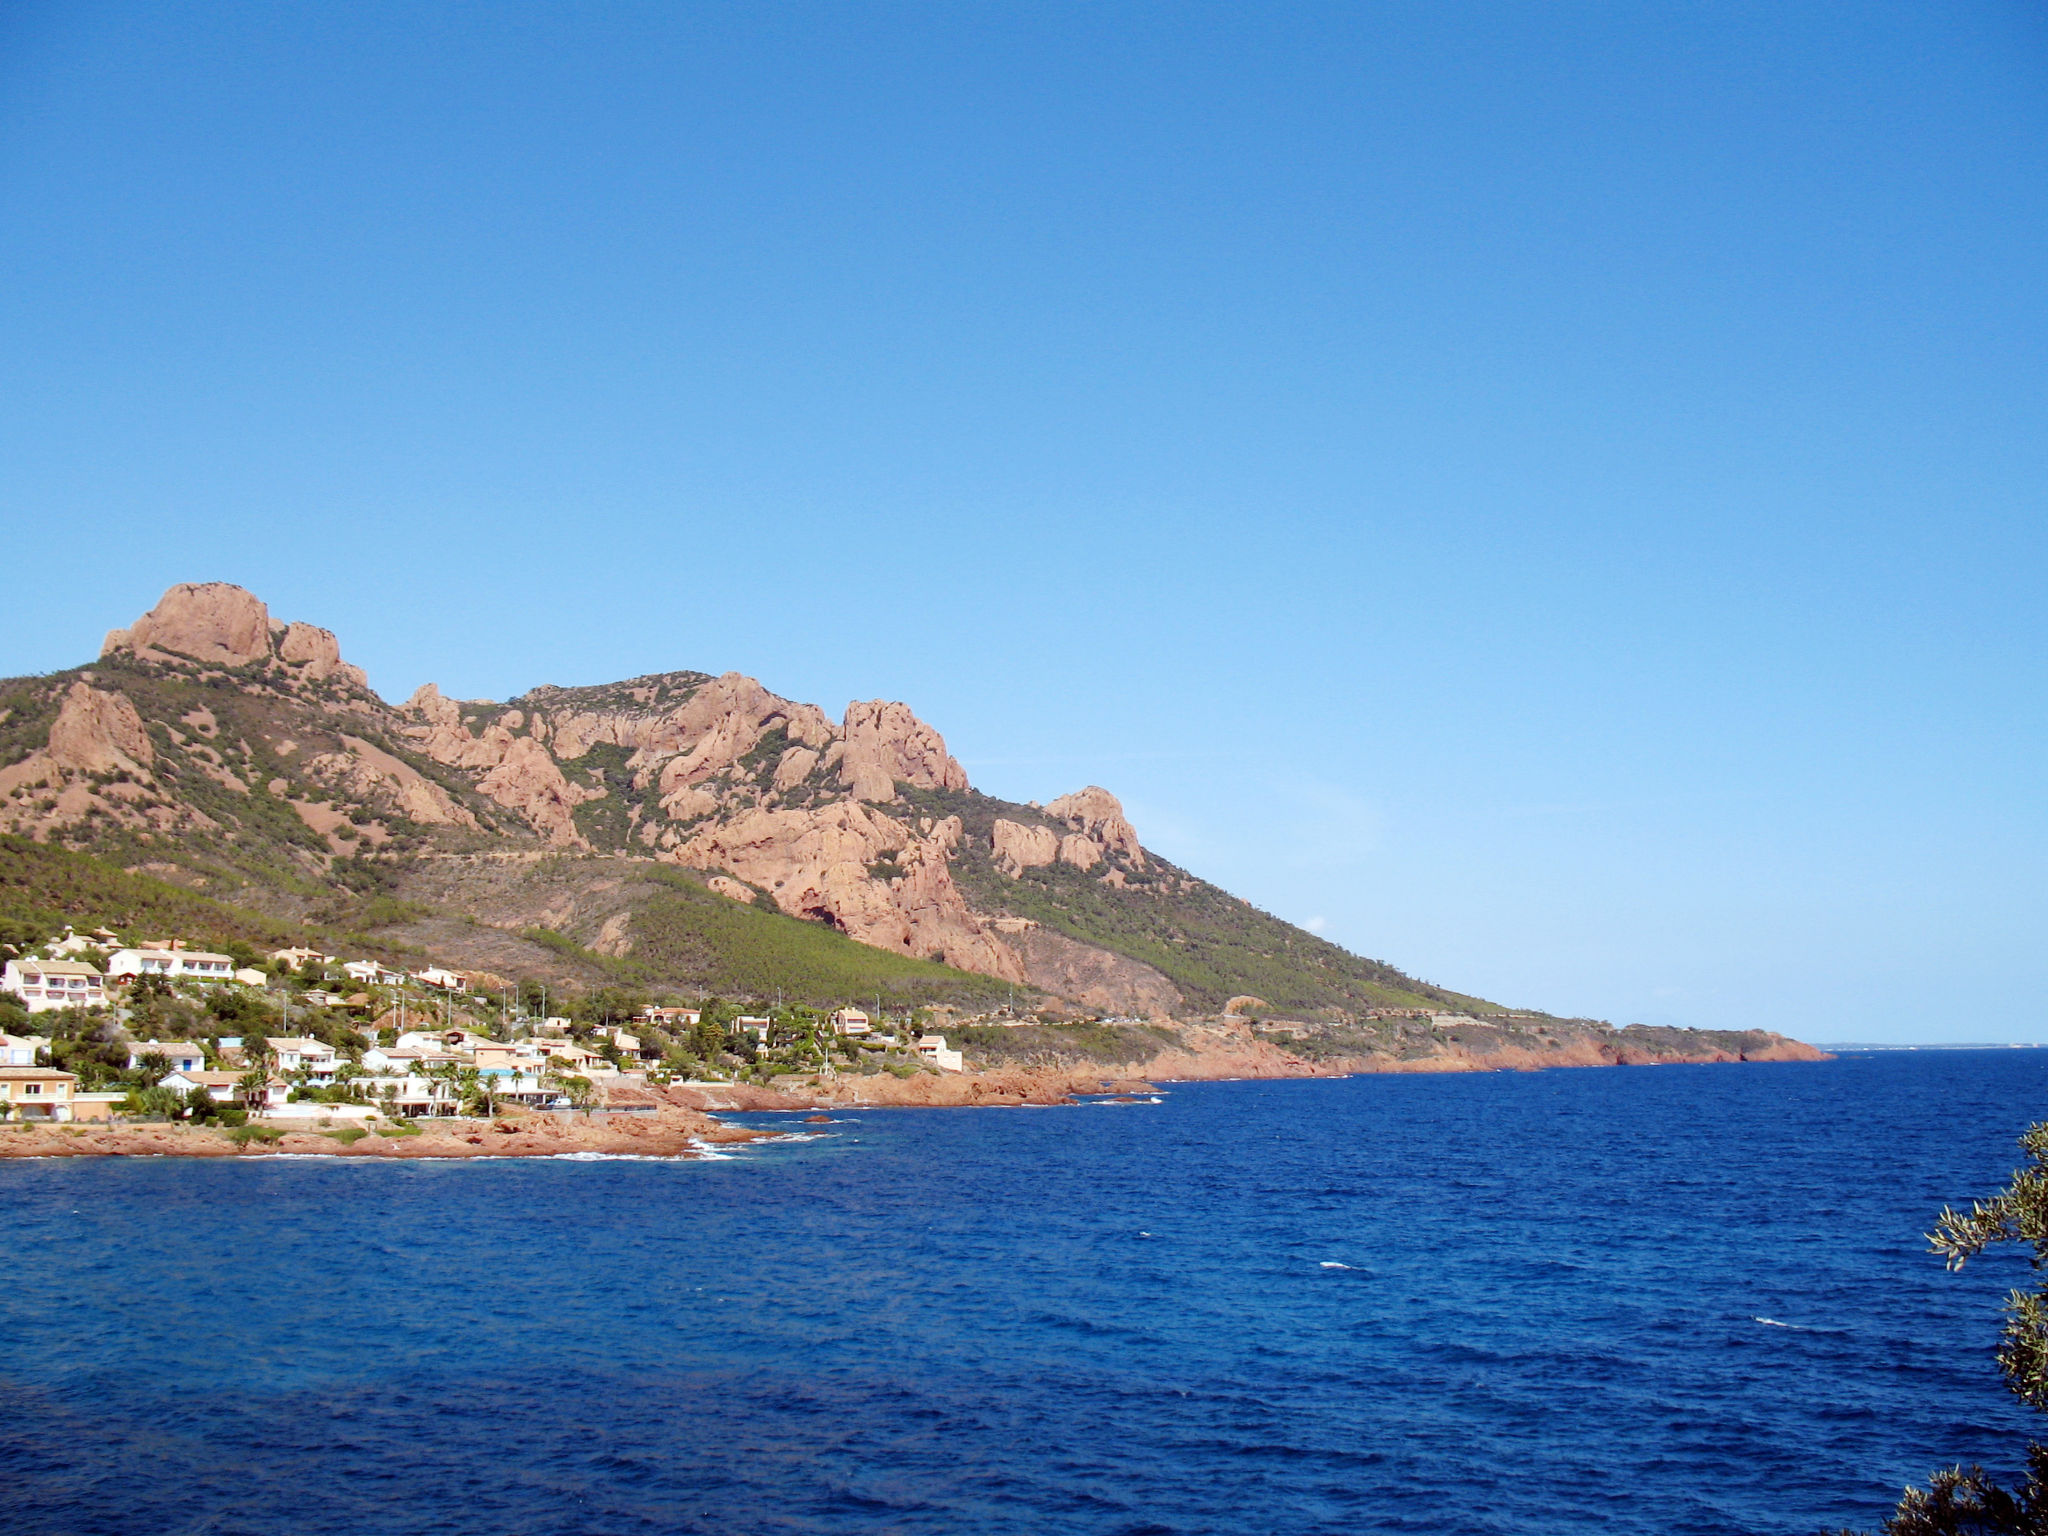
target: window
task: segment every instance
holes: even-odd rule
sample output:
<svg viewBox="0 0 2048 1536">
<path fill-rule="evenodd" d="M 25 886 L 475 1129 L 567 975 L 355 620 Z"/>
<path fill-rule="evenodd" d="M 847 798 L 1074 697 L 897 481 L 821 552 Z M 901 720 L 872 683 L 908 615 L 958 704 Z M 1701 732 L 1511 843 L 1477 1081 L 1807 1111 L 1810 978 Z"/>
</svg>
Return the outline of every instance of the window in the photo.
<svg viewBox="0 0 2048 1536">
<path fill-rule="evenodd" d="M 42 1085 L 38 1083 L 29 1083 L 23 1085 L 24 1096 L 40 1096 L 42 1091 Z"/>
</svg>

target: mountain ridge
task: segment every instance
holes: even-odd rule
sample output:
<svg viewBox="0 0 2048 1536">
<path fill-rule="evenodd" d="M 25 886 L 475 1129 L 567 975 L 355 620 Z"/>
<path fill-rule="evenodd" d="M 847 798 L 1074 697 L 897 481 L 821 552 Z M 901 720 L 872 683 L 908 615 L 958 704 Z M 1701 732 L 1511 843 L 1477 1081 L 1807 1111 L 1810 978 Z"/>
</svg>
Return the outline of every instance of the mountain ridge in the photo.
<svg viewBox="0 0 2048 1536">
<path fill-rule="evenodd" d="M 0 828 L 149 873 L 291 922 L 378 896 L 397 897 L 473 934 L 556 933 L 601 962 L 661 956 L 681 892 L 819 926 L 867 948 L 1010 989 L 1054 1011 L 1150 1017 L 1222 1012 L 1232 997 L 1307 1017 L 1350 1021 L 1383 1011 L 1502 1012 L 1496 1005 L 1416 979 L 1275 919 L 1144 847 L 1113 794 L 1091 785 L 1041 805 L 1003 801 L 976 790 L 938 732 L 900 701 L 854 700 L 838 719 L 741 674 L 676 670 L 586 686 L 539 685 L 505 702 L 450 699 L 429 683 L 395 706 L 376 695 L 327 629 L 275 619 L 256 595 L 226 583 L 179 584 L 135 623 L 110 631 L 97 662 L 39 677 L 0 681 Z M 688 987 L 692 967 L 677 960 L 649 977 Z"/>
</svg>

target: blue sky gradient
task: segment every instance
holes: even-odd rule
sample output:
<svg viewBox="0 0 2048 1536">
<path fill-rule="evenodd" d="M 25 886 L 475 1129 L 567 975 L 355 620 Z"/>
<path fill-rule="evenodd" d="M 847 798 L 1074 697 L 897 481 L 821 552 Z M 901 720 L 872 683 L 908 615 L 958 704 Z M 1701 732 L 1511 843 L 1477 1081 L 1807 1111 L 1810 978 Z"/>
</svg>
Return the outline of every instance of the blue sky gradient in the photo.
<svg viewBox="0 0 2048 1536">
<path fill-rule="evenodd" d="M 1096 781 L 1122 794 L 1147 842 L 1275 912 L 1427 977 L 1509 1001 L 1644 1023 L 1759 1024 L 1821 1039 L 2047 1039 L 2043 809 L 2048 21 L 2035 5 L 1366 5 L 158 6 L 73 3 L 0 9 L 0 503 L 17 576 L 0 616 L 0 672 L 74 665 L 176 580 L 238 580 L 286 616 L 328 625 L 388 697 L 428 680 L 473 697 L 678 667 L 747 671 L 794 698 L 903 697 L 942 730 L 982 789 L 1032 799 Z"/>
</svg>

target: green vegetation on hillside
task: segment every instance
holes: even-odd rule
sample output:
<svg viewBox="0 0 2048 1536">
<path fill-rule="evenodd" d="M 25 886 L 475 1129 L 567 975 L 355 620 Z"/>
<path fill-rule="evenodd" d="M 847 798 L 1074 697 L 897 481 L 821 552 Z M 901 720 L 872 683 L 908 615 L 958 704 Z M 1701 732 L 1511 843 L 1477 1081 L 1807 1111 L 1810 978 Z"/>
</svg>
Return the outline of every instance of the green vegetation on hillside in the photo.
<svg viewBox="0 0 2048 1536">
<path fill-rule="evenodd" d="M 653 875 L 669 888 L 638 907 L 632 922 L 632 963 L 645 974 L 722 995 L 771 996 L 779 990 L 789 1000 L 823 1004 L 881 993 L 890 1004 L 931 1001 L 981 1006 L 1005 996 L 1006 985 L 991 978 L 864 945 L 831 928 L 729 900 L 665 868 Z"/>
<path fill-rule="evenodd" d="M 0 943 L 33 943 L 60 931 L 68 924 L 83 928 L 101 925 L 155 937 L 200 934 L 217 941 L 238 941 L 258 950 L 303 942 L 303 930 L 290 929 L 255 914 L 146 875 L 133 874 L 98 859 L 41 844 L 20 836 L 0 834 Z"/>
<path fill-rule="evenodd" d="M 1375 1007 L 1496 1011 L 1498 1005 L 1412 979 L 1390 965 L 1358 956 L 1272 916 L 1148 853 L 1146 870 L 1129 872 L 1123 889 L 1106 884 L 1094 873 L 1055 863 L 1012 878 L 995 867 L 989 849 L 992 824 L 999 817 L 1027 824 L 1056 825 L 1030 808 L 992 799 L 979 793 L 907 789 L 902 792 L 924 815 L 960 815 L 968 835 L 955 864 L 955 879 L 975 907 L 1032 919 L 1050 929 L 1150 964 L 1175 983 L 1195 1008 L 1216 1009 L 1235 994 L 1254 994 L 1282 1012 L 1361 1011 Z"/>
<path fill-rule="evenodd" d="M 969 1067 L 977 1071 L 1006 1066 L 1067 1070 L 1097 1067 L 1128 1071 L 1166 1051 L 1186 1048 L 1180 1032 L 1164 1026 L 1114 1026 L 1097 1023 L 951 1026 L 946 1033 L 952 1045 L 963 1052 Z"/>
<path fill-rule="evenodd" d="M 154 755 L 153 784 L 129 800 L 139 812 L 174 805 L 201 818 L 170 833 L 128 824 L 99 811 L 61 837 L 120 866 L 172 861 L 208 881 L 222 896 L 243 887 L 310 898 L 342 886 L 360 889 L 368 865 L 359 858 L 329 864 L 327 839 L 312 830 L 291 802 L 342 804 L 341 839 L 359 852 L 375 844 L 379 855 L 400 855 L 419 847 L 481 845 L 504 833 L 525 836 L 524 827 L 455 772 L 417 753 L 371 708 L 332 709 L 336 703 L 374 704 L 368 696 L 347 697 L 341 685 L 300 682 L 285 688 L 258 668 L 196 668 L 116 654 L 93 665 L 36 678 L 0 679 L 0 765 L 18 761 L 46 741 L 62 695 L 72 682 L 90 674 L 97 686 L 125 693 L 145 724 Z M 322 761 L 348 749 L 349 736 L 392 758 L 440 789 L 477 821 L 480 830 L 416 825 L 385 792 L 382 805 L 351 804 Z M 105 781 L 129 779 L 119 771 Z"/>
</svg>

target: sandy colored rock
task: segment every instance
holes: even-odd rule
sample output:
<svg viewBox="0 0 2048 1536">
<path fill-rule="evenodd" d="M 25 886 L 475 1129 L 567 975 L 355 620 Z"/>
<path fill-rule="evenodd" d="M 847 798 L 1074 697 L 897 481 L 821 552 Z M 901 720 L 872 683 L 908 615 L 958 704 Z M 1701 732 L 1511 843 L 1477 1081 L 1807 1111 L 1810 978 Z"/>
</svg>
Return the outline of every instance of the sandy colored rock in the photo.
<svg viewBox="0 0 2048 1536">
<path fill-rule="evenodd" d="M 1032 923 L 1021 928 L 1009 941 L 1022 957 L 1027 983 L 1089 1010 L 1113 1016 L 1170 1018 L 1184 1006 L 1184 996 L 1168 977 L 1150 965 L 1079 941 Z"/>
<path fill-rule="evenodd" d="M 307 761 L 307 772 L 346 797 L 428 825 L 478 826 L 475 817 L 443 788 L 394 755 L 356 736 L 342 737 L 346 751 L 316 755 Z"/>
<path fill-rule="evenodd" d="M 816 766 L 819 760 L 819 753 L 813 748 L 797 746 L 786 750 L 780 759 L 773 779 L 773 787 L 779 791 L 786 790 L 804 781 Z"/>
<path fill-rule="evenodd" d="M 166 653 L 230 667 L 268 659 L 272 653 L 272 626 L 266 605 L 249 592 L 227 582 L 183 583 L 171 587 L 152 609 L 126 630 L 110 631 L 101 655 L 122 651 Z"/>
<path fill-rule="evenodd" d="M 848 799 L 806 808 L 753 809 L 714 823 L 678 846 L 668 857 L 698 868 L 727 870 L 768 893 L 783 913 L 830 925 L 865 944 L 1021 981 L 1023 965 L 1014 951 L 969 911 L 951 876 L 949 854 L 962 835 L 958 818 L 946 818 L 921 835 L 879 810 Z M 870 874 L 870 866 L 892 860 L 902 873 L 886 881 Z"/>
<path fill-rule="evenodd" d="M 1074 832 L 1060 839 L 1058 849 L 1060 861 L 1083 870 L 1088 870 L 1103 859 L 1102 846 L 1088 836 Z"/>
<path fill-rule="evenodd" d="M 756 892 L 743 883 L 728 876 L 720 874 L 713 876 L 706 882 L 709 889 L 717 894 L 746 905 L 753 905 L 756 901 Z"/>
<path fill-rule="evenodd" d="M 848 704 L 843 727 L 844 749 L 839 765 L 842 782 L 851 789 L 856 799 L 878 803 L 892 800 L 899 780 L 917 787 L 962 790 L 970 787 L 964 770 L 946 751 L 943 739 L 902 703 L 877 700 Z"/>
<path fill-rule="evenodd" d="M 1120 803 L 1114 795 L 1096 785 L 1058 798 L 1045 807 L 1047 815 L 1064 822 L 1075 832 L 1097 845 L 1099 851 L 1120 853 L 1136 868 L 1144 867 L 1144 858 L 1136 831 L 1125 817 Z M 1078 862 L 1063 851 L 1062 857 L 1068 862 Z"/>
<path fill-rule="evenodd" d="M 100 691 L 81 681 L 72 683 L 50 731 L 47 750 L 51 763 L 60 769 L 85 773 L 106 773 L 124 769 L 134 773 L 145 770 L 155 762 L 155 752 L 144 724 L 132 702 L 122 693 Z"/>
<path fill-rule="evenodd" d="M 501 761 L 477 781 L 477 790 L 526 819 L 545 839 L 560 846 L 588 846 L 574 824 L 574 807 L 605 796 L 605 791 L 570 783 L 542 742 L 530 736 L 512 739 Z"/>
<path fill-rule="evenodd" d="M 1048 866 L 1059 856 L 1059 837 L 1050 829 L 1042 826 L 1026 825 L 998 818 L 992 824 L 992 848 L 994 860 L 1000 869 L 1014 877 L 1021 869 Z"/>
<path fill-rule="evenodd" d="M 287 625 L 278 643 L 278 658 L 296 670 L 305 679 L 317 681 L 336 678 L 360 688 L 367 688 L 367 678 L 361 669 L 341 660 L 338 639 L 330 630 L 295 621 Z"/>
</svg>

